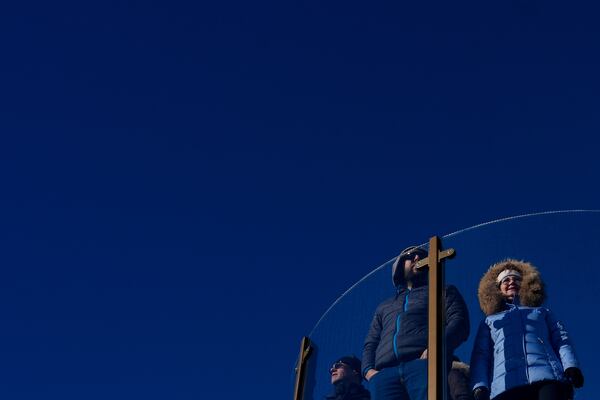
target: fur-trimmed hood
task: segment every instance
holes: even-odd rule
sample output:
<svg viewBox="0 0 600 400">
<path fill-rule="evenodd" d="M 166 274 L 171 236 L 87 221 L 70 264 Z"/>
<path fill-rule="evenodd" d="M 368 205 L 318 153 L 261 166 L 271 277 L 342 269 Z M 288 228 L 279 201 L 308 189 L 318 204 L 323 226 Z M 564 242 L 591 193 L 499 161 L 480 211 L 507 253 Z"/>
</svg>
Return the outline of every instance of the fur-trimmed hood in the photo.
<svg viewBox="0 0 600 400">
<path fill-rule="evenodd" d="M 525 306 L 533 307 L 537 307 L 541 306 L 546 297 L 544 285 L 539 271 L 530 263 L 513 259 L 506 259 L 491 266 L 481 279 L 478 290 L 478 296 L 480 307 L 486 316 L 495 314 L 505 309 L 505 303 L 496 280 L 499 274 L 504 270 L 510 269 L 518 271 L 522 276 L 522 281 L 519 293 L 519 303 Z"/>
</svg>

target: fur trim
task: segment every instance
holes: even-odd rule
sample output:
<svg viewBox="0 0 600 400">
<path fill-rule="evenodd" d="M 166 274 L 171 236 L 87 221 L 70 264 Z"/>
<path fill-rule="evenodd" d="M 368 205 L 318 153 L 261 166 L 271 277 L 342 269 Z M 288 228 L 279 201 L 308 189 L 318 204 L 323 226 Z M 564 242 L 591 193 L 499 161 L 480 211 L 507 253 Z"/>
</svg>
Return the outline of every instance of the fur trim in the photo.
<svg viewBox="0 0 600 400">
<path fill-rule="evenodd" d="M 504 301 L 496 281 L 497 276 L 504 270 L 511 269 L 518 271 L 522 275 L 523 279 L 519 293 L 519 303 L 525 306 L 536 307 L 541 306 L 546 297 L 544 285 L 539 271 L 530 263 L 513 259 L 506 259 L 491 266 L 481 279 L 478 290 L 478 297 L 480 306 L 485 315 L 488 316 L 499 312 L 504 309 Z"/>
<path fill-rule="evenodd" d="M 470 366 L 467 364 L 463 362 L 459 361 L 454 361 L 453 360 L 451 369 L 459 371 L 468 378 L 470 375 Z"/>
</svg>

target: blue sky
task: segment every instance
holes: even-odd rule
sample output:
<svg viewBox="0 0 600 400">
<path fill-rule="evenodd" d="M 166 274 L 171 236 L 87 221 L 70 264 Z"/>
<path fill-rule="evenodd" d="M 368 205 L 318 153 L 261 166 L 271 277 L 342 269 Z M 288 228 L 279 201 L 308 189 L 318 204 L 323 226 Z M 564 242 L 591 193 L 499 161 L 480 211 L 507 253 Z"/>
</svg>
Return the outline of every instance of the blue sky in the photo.
<svg viewBox="0 0 600 400">
<path fill-rule="evenodd" d="M 21 2 L 4 6 L 0 26 L 2 37 L 1 90 L 2 144 L 0 148 L 3 270 L 0 394 L 9 399 L 141 398 L 150 399 L 241 398 L 256 393 L 275 400 L 291 395 L 290 371 L 302 335 L 306 335 L 326 308 L 354 282 L 410 244 L 499 217 L 547 209 L 599 208 L 597 136 L 600 127 L 597 5 L 528 1 L 487 4 L 323 2 L 102 2 Z"/>
</svg>

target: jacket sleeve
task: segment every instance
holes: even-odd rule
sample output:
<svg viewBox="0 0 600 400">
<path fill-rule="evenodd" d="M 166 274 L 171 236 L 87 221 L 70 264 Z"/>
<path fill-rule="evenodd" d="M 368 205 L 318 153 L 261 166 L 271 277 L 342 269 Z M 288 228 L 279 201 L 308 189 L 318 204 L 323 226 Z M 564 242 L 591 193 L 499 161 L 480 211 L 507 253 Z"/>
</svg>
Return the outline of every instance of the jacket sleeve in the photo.
<svg viewBox="0 0 600 400">
<path fill-rule="evenodd" d="M 493 360 L 493 347 L 490 329 L 485 320 L 480 323 L 474 343 L 473 349 L 470 362 L 470 369 L 472 388 L 474 390 L 479 387 L 485 387 L 490 389 L 490 378 Z"/>
<path fill-rule="evenodd" d="M 368 333 L 365 339 L 363 350 L 362 362 L 363 372 L 362 370 L 363 377 L 369 369 L 375 368 L 375 360 L 376 350 L 379 344 L 382 328 L 382 322 L 381 315 L 378 308 L 376 311 L 371 323 Z"/>
<path fill-rule="evenodd" d="M 550 310 L 548 310 L 546 320 L 548 325 L 550 337 L 553 349 L 560 359 L 564 369 L 571 367 L 579 367 L 576 355 L 568 333 L 565 328 L 562 322 L 558 321 Z"/>
<path fill-rule="evenodd" d="M 462 296 L 456 287 L 449 285 L 446 289 L 446 345 L 448 354 L 452 354 L 456 348 L 468 338 L 470 329 L 470 325 L 468 309 Z"/>
</svg>

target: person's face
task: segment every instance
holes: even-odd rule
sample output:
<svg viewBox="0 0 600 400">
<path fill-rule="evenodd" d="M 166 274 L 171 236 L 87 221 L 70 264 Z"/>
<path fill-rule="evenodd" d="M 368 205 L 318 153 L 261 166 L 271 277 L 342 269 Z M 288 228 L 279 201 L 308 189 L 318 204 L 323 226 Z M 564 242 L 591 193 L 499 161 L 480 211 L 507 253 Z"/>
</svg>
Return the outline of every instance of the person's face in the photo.
<svg viewBox="0 0 600 400">
<path fill-rule="evenodd" d="M 500 290 L 503 296 L 504 297 L 509 300 L 513 300 L 515 296 L 517 296 L 520 290 L 522 278 L 517 276 L 511 276 L 513 275 L 505 277 L 500 284 Z"/>
<path fill-rule="evenodd" d="M 357 373 L 351 369 L 351 367 L 344 363 L 336 362 L 330 369 L 331 379 L 331 383 L 334 384 L 346 380 L 355 379 Z"/>
<path fill-rule="evenodd" d="M 420 258 L 417 254 L 415 254 L 408 258 L 404 261 L 404 274 L 406 281 L 411 282 L 416 275 L 421 273 L 423 271 L 417 270 L 416 265 Z"/>
</svg>

